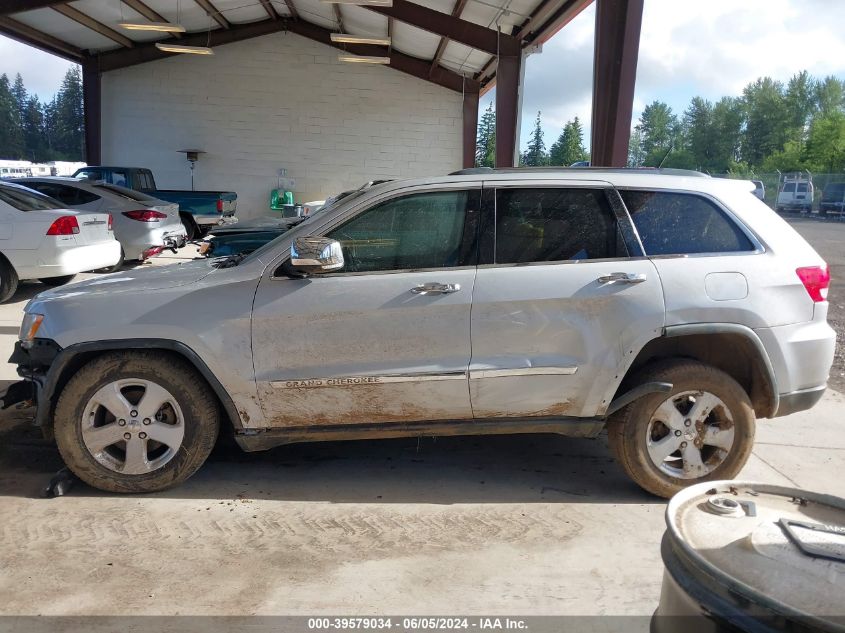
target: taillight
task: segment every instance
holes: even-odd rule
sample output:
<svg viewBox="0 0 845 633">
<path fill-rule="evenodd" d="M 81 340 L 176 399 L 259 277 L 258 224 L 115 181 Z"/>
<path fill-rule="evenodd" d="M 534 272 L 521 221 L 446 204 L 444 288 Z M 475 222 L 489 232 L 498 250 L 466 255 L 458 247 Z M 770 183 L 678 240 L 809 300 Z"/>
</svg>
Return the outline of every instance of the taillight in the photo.
<svg viewBox="0 0 845 633">
<path fill-rule="evenodd" d="M 217 212 L 219 213 L 223 213 L 223 205 L 224 207 L 223 201 L 222 199 L 218 199 L 217 202 Z"/>
<path fill-rule="evenodd" d="M 109 231 L 113 231 L 113 217 L 111 213 L 109 213 L 108 216 L 108 221 L 107 230 Z"/>
<path fill-rule="evenodd" d="M 826 264 L 821 266 L 803 267 L 796 269 L 796 273 L 801 280 L 813 302 L 823 302 L 827 300 L 829 286 L 830 284 L 830 273 Z"/>
<path fill-rule="evenodd" d="M 146 210 L 138 210 L 123 212 L 123 215 L 137 221 L 148 222 L 158 222 L 162 219 L 167 218 L 167 215 L 158 211 L 148 209 Z"/>
<path fill-rule="evenodd" d="M 58 218 L 52 223 L 45 235 L 52 236 L 69 235 L 78 234 L 80 231 L 76 216 L 63 216 Z"/>
</svg>

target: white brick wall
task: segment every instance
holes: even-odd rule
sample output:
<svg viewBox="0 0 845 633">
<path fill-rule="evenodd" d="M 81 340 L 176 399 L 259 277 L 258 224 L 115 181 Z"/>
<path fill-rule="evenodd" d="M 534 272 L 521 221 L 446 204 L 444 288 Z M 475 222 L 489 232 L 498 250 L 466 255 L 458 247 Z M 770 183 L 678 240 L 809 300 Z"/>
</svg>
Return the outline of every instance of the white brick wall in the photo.
<svg viewBox="0 0 845 633">
<path fill-rule="evenodd" d="M 337 62 L 337 50 L 293 34 L 280 33 L 217 47 L 213 57 L 182 55 L 106 73 L 102 80 L 102 163 L 150 167 L 160 188 L 190 188 L 190 171 L 182 149 L 204 149 L 195 169 L 196 189 L 230 190 L 238 193 L 238 217 L 245 218 L 268 214 L 269 191 L 277 186 L 278 171 L 283 167 L 294 180 L 296 201 L 317 200 L 373 179 L 444 174 L 461 167 L 461 95 L 387 67 Z"/>
</svg>

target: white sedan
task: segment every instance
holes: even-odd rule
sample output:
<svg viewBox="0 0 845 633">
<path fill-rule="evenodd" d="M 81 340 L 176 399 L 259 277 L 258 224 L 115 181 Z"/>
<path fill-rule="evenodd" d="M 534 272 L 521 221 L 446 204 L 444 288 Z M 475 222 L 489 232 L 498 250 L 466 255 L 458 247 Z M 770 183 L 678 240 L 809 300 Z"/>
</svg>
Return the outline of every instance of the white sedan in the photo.
<svg viewBox="0 0 845 633">
<path fill-rule="evenodd" d="M 86 213 L 62 208 L 57 201 L 21 186 L 0 181 L 0 304 L 15 295 L 19 279 L 37 279 L 48 285 L 60 285 L 68 282 L 79 272 L 113 266 L 120 259 L 120 244 L 114 239 L 111 214 L 105 213 Z"/>
<path fill-rule="evenodd" d="M 178 204 L 155 199 L 144 193 L 103 182 L 60 177 L 16 178 L 14 182 L 39 192 L 56 200 L 66 207 L 82 211 L 111 213 L 114 221 L 114 234 L 122 249 L 121 259 L 144 261 L 161 253 L 164 249 L 184 246 L 187 240 L 186 230 L 180 218 Z"/>
</svg>

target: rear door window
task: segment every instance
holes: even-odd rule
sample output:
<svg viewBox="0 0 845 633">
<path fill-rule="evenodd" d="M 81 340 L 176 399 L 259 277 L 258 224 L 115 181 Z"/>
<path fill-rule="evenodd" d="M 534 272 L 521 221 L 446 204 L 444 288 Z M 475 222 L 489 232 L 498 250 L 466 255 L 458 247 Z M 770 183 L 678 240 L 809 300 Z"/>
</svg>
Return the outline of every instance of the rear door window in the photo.
<svg viewBox="0 0 845 633">
<path fill-rule="evenodd" d="M 614 216 L 601 189 L 575 188 L 503 188 L 496 191 L 495 262 L 500 264 L 600 259 L 626 257 L 627 253 Z"/>
<path fill-rule="evenodd" d="M 754 244 L 738 225 L 711 201 L 697 194 L 632 190 L 620 190 L 621 195 L 637 229 L 647 255 L 674 255 L 755 251 Z"/>
<path fill-rule="evenodd" d="M 101 199 L 97 195 L 82 189 L 56 183 L 42 183 L 28 183 L 27 186 L 55 199 L 67 206 L 71 207 L 90 203 Z"/>
<path fill-rule="evenodd" d="M 794 193 L 795 191 L 795 183 L 786 183 L 783 188 L 783 192 L 788 193 Z"/>
<path fill-rule="evenodd" d="M 11 187 L 0 187 L 0 200 L 21 211 L 31 211 L 61 209 L 62 205 L 53 199 L 35 192 Z"/>
</svg>

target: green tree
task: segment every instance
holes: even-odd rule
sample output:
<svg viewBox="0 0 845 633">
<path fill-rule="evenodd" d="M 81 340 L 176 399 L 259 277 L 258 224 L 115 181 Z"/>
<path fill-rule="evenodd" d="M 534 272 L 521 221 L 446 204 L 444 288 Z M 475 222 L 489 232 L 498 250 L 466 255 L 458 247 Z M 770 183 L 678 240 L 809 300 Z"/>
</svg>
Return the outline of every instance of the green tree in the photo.
<svg viewBox="0 0 845 633">
<path fill-rule="evenodd" d="M 667 104 L 659 101 L 655 101 L 646 106 L 641 115 L 637 127 L 642 139 L 642 149 L 647 157 L 654 153 L 664 154 L 672 145 L 679 130 L 679 126 L 677 118 Z"/>
<path fill-rule="evenodd" d="M 805 151 L 807 169 L 814 171 L 830 173 L 843 171 L 845 167 L 845 112 L 835 111 L 815 119 L 810 129 Z"/>
<path fill-rule="evenodd" d="M 753 166 L 760 166 L 766 157 L 781 149 L 789 138 L 790 118 L 786 105 L 783 84 L 768 77 L 762 77 L 747 86 L 742 93 L 746 111 L 746 122 L 741 154 L 743 160 Z"/>
<path fill-rule="evenodd" d="M 541 125 L 541 114 L 539 111 L 535 121 L 535 125 L 528 143 L 526 151 L 523 154 L 523 164 L 526 166 L 543 166 L 548 164 L 548 157 L 543 137 L 543 133 Z"/>
<path fill-rule="evenodd" d="M 559 138 L 552 144 L 549 154 L 549 164 L 556 166 L 568 166 L 576 162 L 586 160 L 586 151 L 583 140 L 583 128 L 577 115 L 573 120 L 567 122 Z"/>
<path fill-rule="evenodd" d="M 845 82 L 833 76 L 829 76 L 816 83 L 815 88 L 815 97 L 818 111 L 820 115 L 825 116 L 834 112 L 842 111 L 845 106 Z"/>
<path fill-rule="evenodd" d="M 711 168 L 713 172 L 720 173 L 725 172 L 738 161 L 745 117 L 743 100 L 733 97 L 723 97 L 713 105 L 711 120 L 713 131 L 713 143 Z"/>
<path fill-rule="evenodd" d="M 23 154 L 23 145 L 20 124 L 20 118 L 8 77 L 5 73 L 0 76 L 0 157 L 10 159 L 21 159 Z"/>
<path fill-rule="evenodd" d="M 487 108 L 482 116 L 478 128 L 475 165 L 481 167 L 495 167 L 496 114 L 492 102 Z"/>
<path fill-rule="evenodd" d="M 28 100 L 25 109 L 23 117 L 23 132 L 26 158 L 34 162 L 47 159 L 48 158 L 45 140 L 44 118 L 41 105 L 35 95 L 31 95 Z"/>
<path fill-rule="evenodd" d="M 63 157 L 70 160 L 80 160 L 84 155 L 84 121 L 81 76 L 79 66 L 75 66 L 67 71 L 53 105 L 53 117 L 52 144 L 54 149 Z"/>
<path fill-rule="evenodd" d="M 713 125 L 713 105 L 708 101 L 700 97 L 694 97 L 684 114 L 683 121 L 685 144 L 684 150 L 688 153 L 688 161 L 692 163 L 695 168 L 709 170 L 713 169 L 716 149 L 715 129 Z"/>
<path fill-rule="evenodd" d="M 642 166 L 646 157 L 642 145 L 642 133 L 636 128 L 634 128 L 631 133 L 629 144 L 627 167 L 638 167 Z"/>
<path fill-rule="evenodd" d="M 817 105 L 817 96 L 816 83 L 806 70 L 792 76 L 787 85 L 785 95 L 785 106 L 787 111 L 788 123 L 792 131 L 792 138 L 795 139 L 804 137 L 808 125 Z"/>
</svg>

